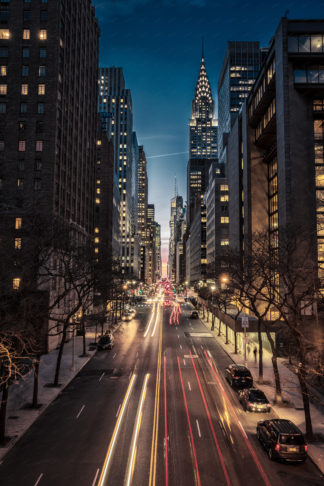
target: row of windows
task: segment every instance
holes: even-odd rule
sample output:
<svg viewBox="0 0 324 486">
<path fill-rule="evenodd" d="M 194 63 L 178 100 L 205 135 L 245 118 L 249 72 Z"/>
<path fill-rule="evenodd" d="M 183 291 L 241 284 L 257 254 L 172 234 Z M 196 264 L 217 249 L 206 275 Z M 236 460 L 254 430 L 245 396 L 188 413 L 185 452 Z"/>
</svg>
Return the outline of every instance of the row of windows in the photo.
<svg viewBox="0 0 324 486">
<path fill-rule="evenodd" d="M 7 58 L 8 56 L 9 51 L 8 47 L 0 47 L 0 57 L 3 58 Z M 28 47 L 23 47 L 22 50 L 22 57 L 25 58 L 25 59 L 30 57 L 30 55 L 31 49 Z M 46 58 L 47 56 L 47 49 L 45 48 L 40 48 L 39 51 L 39 57 L 42 58 Z"/>
<path fill-rule="evenodd" d="M 7 76 L 8 74 L 8 66 L 6 65 L 1 65 L 0 68 L 0 76 L 3 77 Z M 46 66 L 43 65 L 38 67 L 38 76 L 40 77 L 44 77 L 46 74 Z M 22 67 L 22 76 L 28 76 L 29 74 L 29 66 L 25 65 L 23 66 Z"/>
<path fill-rule="evenodd" d="M 0 10 L 0 23 L 7 23 L 9 20 L 9 11 L 7 10 Z M 31 20 L 31 10 L 23 10 L 23 21 L 28 22 Z M 43 23 L 47 21 L 47 10 L 41 10 L 40 13 L 40 19 Z"/>
<path fill-rule="evenodd" d="M 45 107 L 44 103 L 37 103 L 37 114 L 44 114 L 45 112 Z M 21 103 L 20 106 L 20 112 L 21 114 L 25 114 L 28 113 L 28 108 L 27 103 Z M 7 111 L 7 103 L 3 102 L 0 102 L 0 114 L 5 114 Z"/>
<path fill-rule="evenodd" d="M 25 140 L 19 140 L 18 145 L 18 151 L 23 152 L 25 152 L 27 147 L 27 141 Z M 44 143 L 42 140 L 37 140 L 35 144 L 35 148 L 36 152 L 41 152 L 43 151 Z"/>
<path fill-rule="evenodd" d="M 296 84 L 300 83 L 323 84 L 324 82 L 324 66 L 310 66 L 303 69 L 295 69 L 294 72 L 294 81 Z"/>
<path fill-rule="evenodd" d="M 319 53 L 324 52 L 324 39 L 323 35 L 318 34 L 316 35 L 310 35 L 288 36 L 288 52 L 295 53 L 308 53 L 312 52 L 315 53 Z"/>
<path fill-rule="evenodd" d="M 42 180 L 38 178 L 34 179 L 34 186 L 33 186 L 35 191 L 37 191 L 41 190 L 42 186 Z M 17 188 L 22 191 L 24 189 L 25 185 L 25 180 L 22 178 L 17 178 Z"/>
<path fill-rule="evenodd" d="M 275 74 L 275 59 L 273 59 L 266 71 L 265 75 L 262 80 L 262 81 L 253 98 L 249 111 L 250 116 L 252 116 L 254 111 L 260 102 L 267 87 L 270 82 Z"/>
<path fill-rule="evenodd" d="M 40 95 L 45 95 L 46 88 L 45 84 L 41 83 L 43 84 L 38 84 L 37 90 L 37 94 Z M 25 83 L 21 85 L 21 95 L 28 95 L 29 93 L 29 85 Z M 5 96 L 3 95 L 7 95 L 7 84 L 0 84 L 0 95 Z"/>
<path fill-rule="evenodd" d="M 9 30 L 10 29 L 0 29 L 0 40 L 6 40 L 11 38 L 11 34 Z M 47 29 L 40 29 L 38 33 L 38 38 L 41 40 L 47 40 Z M 31 38 L 31 33 L 30 29 L 24 29 L 22 33 L 22 39 L 25 40 L 30 40 Z"/>
<path fill-rule="evenodd" d="M 276 105 L 275 98 L 274 98 L 268 107 L 265 113 L 258 124 L 257 128 L 255 130 L 255 141 L 259 138 L 263 131 L 272 119 L 276 112 Z"/>
</svg>

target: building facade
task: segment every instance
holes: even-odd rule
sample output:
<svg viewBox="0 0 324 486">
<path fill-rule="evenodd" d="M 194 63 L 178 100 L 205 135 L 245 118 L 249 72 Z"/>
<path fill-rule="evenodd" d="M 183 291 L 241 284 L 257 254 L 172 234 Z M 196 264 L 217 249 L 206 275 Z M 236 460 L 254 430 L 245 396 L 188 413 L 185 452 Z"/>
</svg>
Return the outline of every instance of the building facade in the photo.
<svg viewBox="0 0 324 486">
<path fill-rule="evenodd" d="M 175 196 L 171 200 L 170 220 L 169 224 L 170 228 L 169 253 L 168 263 L 169 273 L 169 279 L 173 281 L 175 280 L 176 268 L 176 255 L 177 233 L 177 228 L 178 222 L 182 216 L 183 212 L 183 199 L 181 196 L 177 195 L 175 190 Z"/>
</svg>

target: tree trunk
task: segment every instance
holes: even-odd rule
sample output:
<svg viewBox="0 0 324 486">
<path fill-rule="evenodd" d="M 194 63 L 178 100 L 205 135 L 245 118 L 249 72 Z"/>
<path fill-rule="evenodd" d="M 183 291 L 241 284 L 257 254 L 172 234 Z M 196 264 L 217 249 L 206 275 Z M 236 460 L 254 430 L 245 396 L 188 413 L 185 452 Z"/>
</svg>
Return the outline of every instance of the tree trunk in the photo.
<svg viewBox="0 0 324 486">
<path fill-rule="evenodd" d="M 6 415 L 8 396 L 9 390 L 9 386 L 8 382 L 7 382 L 3 384 L 2 391 L 2 397 L 0 409 L 0 444 L 4 443 L 5 439 L 6 425 Z"/>
<path fill-rule="evenodd" d="M 265 326 L 267 337 L 269 341 L 271 347 L 272 355 L 272 363 L 274 375 L 275 383 L 276 394 L 275 399 L 275 403 L 282 403 L 283 400 L 282 397 L 281 382 L 280 377 L 277 360 L 277 352 L 274 341 L 268 328 Z"/>
<path fill-rule="evenodd" d="M 306 379 L 305 358 L 305 352 L 303 343 L 302 338 L 298 335 L 298 344 L 299 350 L 300 362 L 298 366 L 298 378 L 300 386 L 303 401 L 305 418 L 306 436 L 308 440 L 313 440 L 312 420 L 311 418 L 309 396 L 308 387 Z"/>
<path fill-rule="evenodd" d="M 62 334 L 62 338 L 61 340 L 58 354 L 56 364 L 55 374 L 53 386 L 54 385 L 56 388 L 59 384 L 59 376 L 61 361 L 62 358 L 65 341 L 66 340 L 67 328 L 65 324 L 64 323 Z"/>
<path fill-rule="evenodd" d="M 87 356 L 86 347 L 86 328 L 85 323 L 83 318 L 82 320 L 82 332 L 83 350 L 82 355 L 83 357 Z"/>
<path fill-rule="evenodd" d="M 228 344 L 228 326 L 225 322 L 225 335 L 226 339 L 225 340 L 225 344 Z"/>
<path fill-rule="evenodd" d="M 221 321 L 219 317 L 219 321 L 218 336 L 222 335 L 221 334 Z"/>
<path fill-rule="evenodd" d="M 32 406 L 33 408 L 37 408 L 38 406 L 38 394 L 39 376 L 39 372 L 40 360 L 41 356 L 39 355 L 37 355 L 35 359 L 34 370 L 34 378 L 33 391 Z"/>
<path fill-rule="evenodd" d="M 261 322 L 259 318 L 258 321 L 258 334 L 259 354 L 259 376 L 258 380 L 259 384 L 263 384 L 263 347 L 261 331 Z"/>
</svg>

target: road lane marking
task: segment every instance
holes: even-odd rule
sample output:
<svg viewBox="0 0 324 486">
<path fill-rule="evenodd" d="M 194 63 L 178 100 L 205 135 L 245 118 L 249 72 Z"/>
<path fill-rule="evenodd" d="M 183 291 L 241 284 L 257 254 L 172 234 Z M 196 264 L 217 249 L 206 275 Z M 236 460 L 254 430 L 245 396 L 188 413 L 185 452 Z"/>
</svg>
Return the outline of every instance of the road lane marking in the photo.
<svg viewBox="0 0 324 486">
<path fill-rule="evenodd" d="M 155 303 L 152 308 L 152 311 L 150 319 L 145 331 L 144 336 L 145 337 L 146 337 L 148 333 L 150 328 L 155 314 L 155 310 L 156 308 Z"/>
<path fill-rule="evenodd" d="M 196 423 L 199 437 L 201 438 L 201 433 L 199 424 L 198 419 L 196 419 Z"/>
<path fill-rule="evenodd" d="M 103 486 L 109 469 L 110 462 L 120 427 L 126 408 L 130 396 L 133 388 L 136 377 L 134 373 L 128 386 L 127 391 L 122 404 L 121 411 L 118 417 L 109 445 L 103 466 L 99 481 L 98 486 Z"/>
<path fill-rule="evenodd" d="M 120 404 L 116 414 L 116 419 L 119 414 L 119 412 L 121 408 L 121 404 Z"/>
<path fill-rule="evenodd" d="M 113 356 L 113 358 L 114 360 L 116 356 L 116 352 Z"/>
<path fill-rule="evenodd" d="M 34 485 L 35 486 L 37 486 L 41 480 L 43 476 L 43 473 L 41 473 L 36 482 Z"/>
<path fill-rule="evenodd" d="M 155 331 L 156 331 L 157 323 L 159 319 L 159 317 L 160 307 L 158 303 L 157 305 L 157 310 L 155 320 L 154 327 L 152 332 L 151 337 L 154 337 Z"/>
<path fill-rule="evenodd" d="M 157 362 L 156 383 L 155 394 L 154 411 L 153 428 L 152 439 L 151 454 L 150 463 L 149 486 L 155 486 L 156 476 L 157 450 L 158 437 L 159 417 L 160 386 L 161 376 L 162 345 L 162 332 L 163 326 L 160 326 L 159 343 L 158 358 Z"/>
<path fill-rule="evenodd" d="M 135 422 L 135 427 L 133 433 L 131 451 L 130 460 L 129 458 L 128 464 L 126 478 L 127 476 L 126 486 L 130 486 L 132 478 L 134 471 L 136 459 L 136 452 L 137 446 L 136 446 L 140 428 L 141 424 L 142 413 L 144 401 L 146 396 L 147 384 L 150 374 L 146 374 L 143 385 L 140 399 Z"/>
<path fill-rule="evenodd" d="M 178 367 L 180 378 L 181 385 L 183 396 L 186 413 L 189 431 L 190 435 L 192 451 L 195 464 L 195 468 L 196 476 L 198 482 L 198 486 L 201 486 L 201 483 L 199 471 L 197 457 L 192 430 L 189 413 L 187 401 L 184 388 L 182 375 L 179 356 L 177 358 L 178 363 Z"/>
<path fill-rule="evenodd" d="M 80 416 L 85 407 L 85 405 L 83 405 L 80 410 L 76 417 L 77 420 Z"/>
<path fill-rule="evenodd" d="M 188 382 L 188 387 L 191 392 L 191 386 L 189 380 Z"/>
<path fill-rule="evenodd" d="M 195 354 L 196 356 L 197 354 L 197 352 L 195 346 L 193 345 L 192 347 Z"/>
<path fill-rule="evenodd" d="M 95 486 L 100 470 L 99 467 L 96 472 L 95 478 L 94 479 L 92 483 L 92 486 Z"/>
<path fill-rule="evenodd" d="M 182 349 L 182 345 L 180 343 L 180 349 Z"/>
<path fill-rule="evenodd" d="M 185 367 L 186 364 L 185 359 L 183 359 L 183 363 Z"/>
<path fill-rule="evenodd" d="M 207 349 L 208 356 L 211 358 L 212 358 L 212 356 L 209 350 Z"/>
<path fill-rule="evenodd" d="M 165 481 L 165 485 L 168 486 L 168 439 L 167 418 L 167 404 L 166 383 L 166 356 L 164 356 L 164 412 L 165 432 Z"/>
<path fill-rule="evenodd" d="M 99 383 L 101 381 L 105 374 L 105 372 L 103 372 L 99 379 Z"/>
</svg>

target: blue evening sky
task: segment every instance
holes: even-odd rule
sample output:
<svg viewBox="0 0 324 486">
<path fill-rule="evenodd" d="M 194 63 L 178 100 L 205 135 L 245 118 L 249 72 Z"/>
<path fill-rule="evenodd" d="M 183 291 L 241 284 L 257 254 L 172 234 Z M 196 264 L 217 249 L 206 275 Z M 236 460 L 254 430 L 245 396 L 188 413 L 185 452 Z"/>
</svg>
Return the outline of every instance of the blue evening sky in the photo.
<svg viewBox="0 0 324 486">
<path fill-rule="evenodd" d="M 262 46 L 267 46 L 282 16 L 289 9 L 288 18 L 324 18 L 324 0 L 290 0 L 284 1 L 272 0 L 229 0 L 225 1 L 213 0 L 93 0 L 101 30 L 100 66 L 123 67 L 127 88 L 131 90 L 133 102 L 134 124 L 139 144 L 144 146 L 148 161 L 149 189 L 149 203 L 155 203 L 156 219 L 162 226 L 163 256 L 165 261 L 167 253 L 169 229 L 170 200 L 174 193 L 174 176 L 177 178 L 178 193 L 186 199 L 186 168 L 188 156 L 188 123 L 191 113 L 191 103 L 200 66 L 201 48 L 201 39 L 204 35 L 206 67 L 211 84 L 213 96 L 217 103 L 217 83 L 228 40 L 259 40 Z"/>
</svg>

